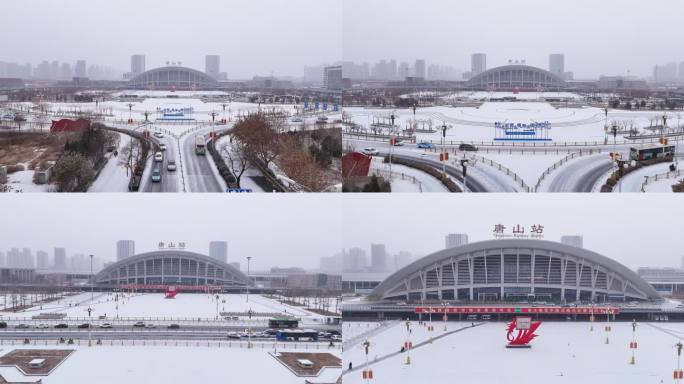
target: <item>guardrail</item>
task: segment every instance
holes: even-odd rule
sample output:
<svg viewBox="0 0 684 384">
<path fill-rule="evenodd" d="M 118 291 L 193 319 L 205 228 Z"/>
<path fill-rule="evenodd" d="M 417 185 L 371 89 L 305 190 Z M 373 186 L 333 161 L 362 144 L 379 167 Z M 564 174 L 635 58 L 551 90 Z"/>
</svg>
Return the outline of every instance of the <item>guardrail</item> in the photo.
<svg viewBox="0 0 684 384">
<path fill-rule="evenodd" d="M 229 348 L 248 349 L 248 341 L 210 341 L 204 340 L 200 341 L 180 340 L 138 340 L 124 339 L 116 340 L 112 339 L 100 340 L 93 339 L 92 345 L 94 347 L 151 346 L 194 347 L 219 348 Z M 331 346 L 328 342 L 273 342 L 251 341 L 252 349 L 291 350 L 342 350 L 341 343 L 335 343 Z M 29 345 L 36 346 L 67 346 L 71 345 L 80 346 L 88 346 L 88 339 L 72 339 L 74 344 L 69 344 L 67 341 L 63 342 L 44 339 L 45 340 L 29 340 L 28 344 L 25 343 L 25 339 L 9 340 L 0 339 L 0 346 L 8 345 L 13 346 Z"/>
<path fill-rule="evenodd" d="M 642 183 L 641 188 L 641 192 L 646 192 L 645 187 L 652 182 L 659 181 L 659 180 L 675 178 L 682 176 L 682 172 L 681 170 L 677 170 L 671 172 L 663 173 L 645 177 L 645 181 Z"/>
<path fill-rule="evenodd" d="M 544 171 L 541 176 L 538 180 L 534 188 L 534 192 L 538 192 L 537 191 L 544 179 L 554 171 L 571 160 L 577 158 L 590 155 L 602 153 L 602 149 L 591 149 L 587 151 L 574 152 L 560 160 L 555 163 Z"/>
<path fill-rule="evenodd" d="M 512 177 L 515 182 L 522 188 L 524 192 L 531 192 L 531 188 L 526 184 L 522 178 L 513 171 L 499 163 L 481 156 L 475 155 L 471 155 L 471 158 L 476 159 L 481 161 L 485 164 L 490 166 L 506 174 L 507 176 Z"/>
<path fill-rule="evenodd" d="M 402 172 L 393 171 L 390 175 L 389 170 L 376 169 L 371 171 L 371 174 L 377 175 L 382 177 L 391 182 L 392 178 L 390 176 L 393 176 L 399 175 L 401 178 L 401 180 L 408 180 L 413 184 L 417 184 L 420 192 L 423 192 L 424 188 L 422 183 L 413 176 L 407 175 Z"/>
</svg>

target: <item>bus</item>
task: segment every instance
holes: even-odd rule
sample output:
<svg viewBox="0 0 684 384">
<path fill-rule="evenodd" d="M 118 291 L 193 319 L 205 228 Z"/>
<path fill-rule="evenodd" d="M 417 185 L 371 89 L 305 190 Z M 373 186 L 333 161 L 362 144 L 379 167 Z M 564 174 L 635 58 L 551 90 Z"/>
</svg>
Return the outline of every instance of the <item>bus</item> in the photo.
<svg viewBox="0 0 684 384">
<path fill-rule="evenodd" d="M 195 151 L 196 155 L 205 155 L 206 153 L 206 144 L 205 139 L 203 135 L 197 135 L 195 139 Z"/>
<path fill-rule="evenodd" d="M 281 317 L 270 318 L 268 324 L 269 328 L 274 328 L 278 329 L 287 328 L 297 328 L 299 324 L 299 320 L 295 318 Z"/>
<path fill-rule="evenodd" d="M 280 330 L 276 332 L 276 339 L 279 341 L 318 341 L 318 332 L 314 330 Z"/>
<path fill-rule="evenodd" d="M 675 153 L 675 145 L 669 145 L 655 144 L 653 145 L 649 145 L 637 147 L 630 147 L 630 160 L 638 161 L 645 161 L 653 159 L 665 158 L 670 157 L 674 157 Z"/>
</svg>

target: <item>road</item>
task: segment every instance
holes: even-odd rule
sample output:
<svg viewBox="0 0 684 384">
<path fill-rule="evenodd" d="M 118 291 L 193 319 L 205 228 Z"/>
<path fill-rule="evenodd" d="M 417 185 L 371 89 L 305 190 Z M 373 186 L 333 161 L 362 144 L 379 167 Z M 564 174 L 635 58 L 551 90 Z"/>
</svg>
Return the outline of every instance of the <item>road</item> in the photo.
<svg viewBox="0 0 684 384">
<path fill-rule="evenodd" d="M 393 158 L 409 160 L 430 166 L 441 171 L 442 169 L 442 163 L 433 160 L 425 159 L 419 157 L 407 156 L 403 154 L 399 155 L 397 154 L 392 154 Z M 486 187 L 477 180 L 471 177 L 469 177 L 467 181 L 467 187 L 470 192 L 488 192 Z M 463 184 L 463 176 L 462 171 L 454 167 L 447 165 L 445 168 L 446 173 L 453 178 L 462 184 Z M 388 153 L 381 153 L 382 156 L 386 156 Z"/>
<path fill-rule="evenodd" d="M 555 174 L 547 191 L 550 192 L 592 192 L 593 188 L 600 180 L 614 166 L 607 154 L 598 154 L 600 155 L 591 156 L 584 158 L 580 158 L 561 167 Z"/>
<path fill-rule="evenodd" d="M 180 139 L 181 147 L 182 165 L 185 178 L 186 190 L 189 192 L 225 192 L 223 181 L 217 179 L 218 173 L 213 162 L 207 149 L 206 155 L 195 155 L 195 139 L 197 135 L 207 135 L 213 128 L 208 128 L 187 134 Z"/>
<path fill-rule="evenodd" d="M 144 185 L 143 192 L 178 192 L 180 184 L 178 179 L 180 176 L 180 165 L 177 164 L 177 171 L 168 171 L 167 166 L 168 160 L 175 159 L 178 163 L 178 151 L 175 137 L 164 134 L 162 139 L 151 135 L 151 140 L 158 144 L 165 144 L 167 148 L 166 151 L 163 151 L 164 158 L 161 163 L 155 162 L 152 158 L 152 169 L 159 169 L 161 173 L 161 182 L 153 182 L 151 179 L 146 181 Z M 154 156 L 154 152 L 152 150 L 150 156 Z M 151 177 L 151 171 L 149 176 L 146 177 Z"/>
</svg>

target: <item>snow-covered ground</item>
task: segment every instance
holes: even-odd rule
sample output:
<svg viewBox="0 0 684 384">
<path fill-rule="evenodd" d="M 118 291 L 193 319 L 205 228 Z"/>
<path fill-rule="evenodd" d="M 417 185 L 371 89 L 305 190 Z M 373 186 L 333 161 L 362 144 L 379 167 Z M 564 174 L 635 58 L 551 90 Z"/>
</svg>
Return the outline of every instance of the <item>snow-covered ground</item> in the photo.
<svg viewBox="0 0 684 384">
<path fill-rule="evenodd" d="M 567 156 L 566 153 L 560 154 L 546 155 L 531 151 L 527 151 L 517 154 L 496 154 L 492 153 L 486 154 L 482 154 L 482 156 L 497 163 L 502 164 L 523 179 L 528 186 L 534 187 L 544 171 L 558 161 Z"/>
<path fill-rule="evenodd" d="M 73 353 L 47 377 L 42 377 L 43 383 L 50 384 L 72 384 L 77 383 L 122 384 L 214 383 L 218 382 L 257 383 L 302 384 L 306 378 L 297 376 L 271 355 L 274 351 L 273 343 L 255 343 L 253 349 L 247 349 L 245 343 L 237 342 L 208 343 L 196 342 L 179 342 L 177 347 L 172 341 L 168 341 L 166 347 L 159 341 L 155 347 L 148 341 L 144 347 L 139 343 L 135 346 L 127 345 L 95 345 L 90 348 L 86 346 L 42 345 L 21 348 L 56 349 L 76 349 Z M 0 367 L 0 375 L 12 382 L 37 382 L 41 377 L 24 376 L 15 367 Z M 275 352 L 312 352 L 329 353 L 339 357 L 338 348 L 305 350 L 300 345 L 279 343 Z M 307 378 L 315 383 L 333 383 L 342 372 L 342 368 L 325 368 L 319 377 Z M 4 344 L 0 353 L 4 354 L 16 348 Z"/>
<path fill-rule="evenodd" d="M 55 189 L 54 185 L 47 184 L 39 185 L 33 183 L 34 170 L 25 170 L 12 173 L 7 175 L 7 185 L 10 189 L 9 192 L 22 192 L 26 193 L 43 192 L 49 192 Z"/>
<path fill-rule="evenodd" d="M 128 170 L 126 162 L 127 159 L 123 158 L 124 149 L 129 143 L 128 136 L 117 133 L 118 140 L 116 145 L 118 154 L 115 156 L 113 152 L 107 154 L 108 158 L 108 162 L 104 167 L 88 190 L 90 192 L 127 192 L 130 178 L 130 170 Z"/>
<path fill-rule="evenodd" d="M 127 318 L 133 318 L 196 319 L 200 318 L 213 320 L 217 315 L 217 307 L 220 312 L 243 312 L 276 313 L 295 316 L 301 318 L 303 323 L 321 323 L 325 317 L 301 308 L 281 303 L 277 301 L 260 295 L 250 294 L 247 302 L 247 294 L 220 294 L 218 308 L 214 295 L 194 293 L 180 293 L 173 299 L 165 299 L 164 293 L 130 294 L 121 294 L 117 303 L 115 293 L 101 293 L 95 292 L 93 303 L 89 292 L 66 298 L 56 302 L 31 308 L 17 313 L 0 312 L 0 316 L 18 318 L 27 318 L 42 313 L 66 313 L 68 318 L 84 318 L 88 316 L 87 310 L 90 306 L 93 310 L 92 316 L 105 316 L 112 318 L 118 315 L 118 319 Z"/>
<path fill-rule="evenodd" d="M 409 167 L 397 164 L 392 164 L 392 173 L 391 186 L 393 192 L 448 192 L 448 189 L 439 180 L 428 174 L 419 170 Z M 373 157 L 371 168 L 371 173 L 377 172 L 384 177 L 388 178 L 390 174 L 390 168 L 389 163 L 383 163 L 383 157 Z"/>
<path fill-rule="evenodd" d="M 653 176 L 657 174 L 663 174 L 668 172 L 671 163 L 661 163 L 650 166 L 646 166 L 630 173 L 622 178 L 619 183 L 614 189 L 614 192 L 642 192 L 641 188 L 647 176 Z M 669 192 L 672 192 L 671 188 Z"/>
<path fill-rule="evenodd" d="M 590 323 L 560 322 L 543 322 L 537 333 L 539 337 L 533 340 L 531 349 L 506 349 L 505 323 L 494 322 L 470 328 L 470 323 L 449 323 L 448 327 L 449 331 L 464 327 L 462 331 L 457 332 L 410 351 L 411 365 L 405 365 L 406 353 L 401 353 L 372 365 L 374 377 L 373 384 L 428 383 L 441 383 L 448 377 L 458 378 L 459 382 L 486 384 L 515 383 L 529 384 L 570 383 L 614 383 L 635 384 L 671 382 L 672 372 L 677 365 L 675 345 L 684 335 L 684 323 L 638 323 L 636 334 L 638 346 L 635 365 L 630 365 L 631 351 L 628 343 L 633 339 L 631 322 L 613 323 L 607 345 L 603 322 L 596 322 L 590 333 Z M 403 322 L 398 324 L 371 338 L 370 361 L 398 351 L 408 336 Z M 365 359 L 362 347 L 358 345 L 345 351 L 343 357 L 345 370 L 351 360 L 354 367 L 361 367 Z M 426 328 L 412 321 L 411 341 L 415 345 L 430 338 Z M 361 371 L 346 373 L 343 379 L 345 383 L 363 383 Z M 436 320 L 434 336 L 443 334 L 443 324 Z"/>
</svg>

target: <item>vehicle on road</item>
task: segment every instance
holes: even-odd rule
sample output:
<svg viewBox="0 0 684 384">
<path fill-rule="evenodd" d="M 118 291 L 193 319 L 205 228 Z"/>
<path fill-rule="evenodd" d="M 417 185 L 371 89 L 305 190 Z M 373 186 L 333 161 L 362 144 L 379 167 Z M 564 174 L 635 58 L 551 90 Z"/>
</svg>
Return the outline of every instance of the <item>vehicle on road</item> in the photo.
<svg viewBox="0 0 684 384">
<path fill-rule="evenodd" d="M 362 151 L 363 154 L 371 156 L 375 155 L 379 155 L 379 152 L 376 148 L 372 147 L 366 147 L 368 148 L 364 148 Z"/>
<path fill-rule="evenodd" d="M 68 324 L 64 323 L 62 323 L 55 325 L 54 328 L 60 329 L 64 329 L 68 328 Z"/>
<path fill-rule="evenodd" d="M 318 332 L 314 330 L 298 330 L 279 330 L 276 335 L 276 339 L 279 341 L 318 341 Z"/>
<path fill-rule="evenodd" d="M 469 144 L 463 143 L 459 145 L 459 151 L 478 151 L 478 149 L 476 146 Z"/>
<path fill-rule="evenodd" d="M 86 329 L 91 328 L 91 325 L 88 323 L 85 323 L 78 325 L 78 328 L 81 329 Z"/>
<path fill-rule="evenodd" d="M 264 332 L 275 335 L 278 329 L 289 328 L 297 328 L 299 325 L 299 320 L 295 318 L 281 317 L 275 317 L 268 320 L 268 328 L 272 328 Z"/>
<path fill-rule="evenodd" d="M 424 149 L 434 149 L 435 147 L 436 146 L 432 143 L 426 142 L 421 142 L 417 144 L 417 148 Z"/>
<path fill-rule="evenodd" d="M 145 322 L 141 321 L 139 321 L 135 323 L 134 322 L 133 327 L 145 327 Z"/>
<path fill-rule="evenodd" d="M 148 329 L 155 328 L 157 327 L 152 323 L 147 323 L 146 325 L 145 323 L 145 328 L 150 328 Z"/>
<path fill-rule="evenodd" d="M 342 336 L 340 335 L 332 335 L 331 338 L 332 341 L 342 341 Z"/>
<path fill-rule="evenodd" d="M 178 324 L 170 324 L 166 327 L 169 329 L 179 329 L 180 327 L 180 325 Z"/>
<path fill-rule="evenodd" d="M 113 328 L 113 325 L 110 323 L 104 323 L 98 326 L 101 328 L 109 328 L 107 329 Z"/>
<path fill-rule="evenodd" d="M 404 146 L 404 141 L 402 140 L 394 139 L 393 144 L 395 146 Z"/>
<path fill-rule="evenodd" d="M 206 155 L 206 141 L 203 135 L 199 135 L 195 137 L 195 151 L 196 155 L 201 156 Z"/>
<path fill-rule="evenodd" d="M 159 169 L 154 169 L 152 172 L 151 176 L 151 180 L 154 182 L 160 182 L 161 180 L 161 173 Z"/>
<path fill-rule="evenodd" d="M 328 122 L 328 118 L 325 116 L 321 116 L 317 118 L 316 123 L 317 124 L 326 124 Z"/>
<path fill-rule="evenodd" d="M 157 162 L 162 162 L 163 160 L 163 153 L 161 151 L 157 151 L 154 156 L 154 161 Z"/>
<path fill-rule="evenodd" d="M 237 332 L 231 331 L 227 333 L 227 338 L 230 339 L 241 339 L 240 335 Z"/>
<path fill-rule="evenodd" d="M 29 325 L 24 323 L 20 323 L 15 326 L 15 328 L 20 329 L 27 329 L 31 327 Z"/>
<path fill-rule="evenodd" d="M 176 171 L 177 167 L 175 160 L 171 159 L 170 158 L 167 162 L 167 171 L 172 172 Z"/>
<path fill-rule="evenodd" d="M 47 329 L 51 327 L 48 324 L 42 323 L 36 326 L 37 329 Z"/>
<path fill-rule="evenodd" d="M 7 328 L 7 323 L 3 321 L 1 322 L 0 323 L 0 328 Z"/>
<path fill-rule="evenodd" d="M 164 136 L 162 132 L 157 131 L 156 133 L 155 131 L 153 135 L 157 138 L 161 139 L 165 137 Z"/>
<path fill-rule="evenodd" d="M 674 157 L 675 153 L 675 145 L 670 145 L 655 144 L 653 145 L 647 145 L 636 147 L 630 147 L 630 159 L 638 162 L 645 161 L 653 159 L 665 158 L 669 158 Z"/>
<path fill-rule="evenodd" d="M 159 143 L 159 147 L 160 151 L 166 151 L 167 147 L 166 144 L 162 144 L 164 143 L 160 144 Z"/>
<path fill-rule="evenodd" d="M 291 122 L 295 123 L 299 123 L 303 122 L 303 119 L 302 118 L 298 116 L 295 116 L 291 118 Z"/>
</svg>

